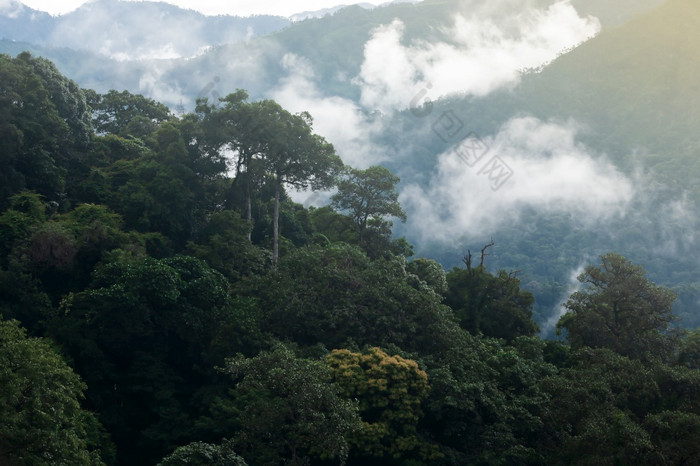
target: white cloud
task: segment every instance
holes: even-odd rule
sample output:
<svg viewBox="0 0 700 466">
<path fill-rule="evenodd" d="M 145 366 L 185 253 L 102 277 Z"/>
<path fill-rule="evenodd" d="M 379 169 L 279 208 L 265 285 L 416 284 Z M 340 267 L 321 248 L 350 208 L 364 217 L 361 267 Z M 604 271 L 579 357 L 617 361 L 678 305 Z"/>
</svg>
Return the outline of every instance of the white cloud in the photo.
<svg viewBox="0 0 700 466">
<path fill-rule="evenodd" d="M 286 54 L 282 60 L 282 66 L 288 73 L 270 93 L 270 96 L 288 110 L 294 113 L 308 111 L 314 119 L 314 132 L 322 136 L 334 145 L 336 151 L 345 163 L 361 169 L 382 161 L 386 156 L 385 152 L 371 142 L 372 136 L 381 130 L 381 125 L 363 112 L 359 106 L 350 100 L 335 96 L 324 96 L 317 87 L 314 81 L 314 72 L 308 60 L 293 54 Z"/>
<path fill-rule="evenodd" d="M 17 18 L 23 12 L 24 8 L 22 4 L 14 0 L 0 0 L 0 14 L 1 14 L 10 18 Z"/>
<path fill-rule="evenodd" d="M 459 13 L 455 17 L 453 26 L 442 30 L 445 40 L 432 42 L 417 41 L 407 45 L 403 44 L 404 26 L 399 19 L 376 29 L 365 46 L 363 65 L 355 83 L 362 87 L 361 103 L 366 107 L 384 112 L 408 108 L 419 87 L 429 89 L 432 98 L 455 93 L 462 93 L 483 96 L 499 88 L 516 84 L 523 70 L 539 67 L 551 61 L 565 50 L 573 47 L 600 32 L 600 22 L 594 18 L 581 18 L 568 0 L 560 1 L 546 8 L 512 9 L 505 16 L 502 12 L 509 2 L 501 0 L 468 15 Z M 492 17 L 497 9 L 500 13 L 497 19 Z"/>
<path fill-rule="evenodd" d="M 187 102 L 187 97 L 177 84 L 170 84 L 163 78 L 169 71 L 166 62 L 157 63 L 153 61 L 149 66 L 147 71 L 139 78 L 139 93 L 148 96 L 156 101 L 165 103 L 172 106 L 180 102 Z"/>
<path fill-rule="evenodd" d="M 482 158 L 466 159 L 469 164 L 452 149 L 438 156 L 437 170 L 427 188 L 409 184 L 402 190 L 400 201 L 408 213 L 409 221 L 407 228 L 422 241 L 452 242 L 456 238 L 472 235 L 489 236 L 496 228 L 517 222 L 526 209 L 534 209 L 539 212 L 570 212 L 577 223 L 587 225 L 623 214 L 635 194 L 633 183 L 602 156 L 591 154 L 588 148 L 576 142 L 577 126 L 574 122 L 563 123 L 544 122 L 532 117 L 513 118 L 503 126 L 498 134 L 482 141 L 488 148 Z M 498 179 L 496 175 L 508 174 L 501 168 L 488 172 L 495 159 L 509 168 L 512 175 L 508 178 Z M 492 188 L 505 180 L 496 191 Z"/>
<path fill-rule="evenodd" d="M 564 305 L 572 294 L 581 290 L 584 285 L 577 279 L 584 271 L 586 266 L 594 261 L 594 258 L 587 254 L 585 259 L 576 267 L 572 269 L 569 273 L 567 286 L 558 303 L 552 309 L 548 317 L 541 326 L 541 334 L 545 337 L 554 336 L 556 327 L 559 320 L 567 311 Z"/>
</svg>

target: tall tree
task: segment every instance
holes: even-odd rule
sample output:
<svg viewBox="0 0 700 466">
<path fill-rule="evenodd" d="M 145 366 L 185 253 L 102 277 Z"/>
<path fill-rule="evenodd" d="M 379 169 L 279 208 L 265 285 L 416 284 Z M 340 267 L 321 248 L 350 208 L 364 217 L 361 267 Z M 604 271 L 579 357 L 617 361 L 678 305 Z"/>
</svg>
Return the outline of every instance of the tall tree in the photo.
<svg viewBox="0 0 700 466">
<path fill-rule="evenodd" d="M 2 89 L 0 93 L 0 166 L 4 167 L 0 175 L 0 207 L 6 208 L 10 196 L 24 189 L 36 191 L 53 201 L 60 201 L 65 190 L 65 169 L 71 162 L 71 156 L 76 146 L 86 142 L 89 125 L 82 120 L 79 105 L 73 110 L 69 102 L 84 102 L 84 97 L 76 85 L 62 76 L 45 60 L 32 58 L 26 51 L 15 59 L 0 54 L 0 81 Z"/>
<path fill-rule="evenodd" d="M 396 217 L 405 222 L 407 216 L 398 201 L 398 192 L 395 186 L 401 179 L 382 166 L 373 166 L 363 170 L 351 168 L 346 170 L 345 175 L 338 183 L 338 191 L 332 198 L 332 206 L 337 209 L 348 212 L 358 232 L 360 246 L 364 245 L 368 230 L 380 230 L 388 228 L 390 233 L 391 222 L 385 217 Z"/>
<path fill-rule="evenodd" d="M 202 137 L 197 142 L 200 147 L 212 157 L 218 154 L 230 153 L 235 155 L 235 173 L 234 184 L 243 179 L 245 185 L 245 213 L 247 221 L 252 221 L 251 192 L 251 176 L 252 160 L 264 152 L 266 147 L 263 135 L 260 114 L 262 103 L 258 102 L 251 103 L 247 101 L 249 96 L 244 90 L 239 89 L 214 103 L 210 103 L 205 99 L 197 100 L 196 114 L 201 122 Z"/>
<path fill-rule="evenodd" d="M 540 330 L 532 318 L 532 306 L 535 298 L 531 293 L 520 289 L 520 281 L 514 272 L 499 271 L 497 275 L 492 275 L 482 267 L 463 269 L 455 267 L 447 276 L 447 290 L 444 294 L 446 304 L 453 309 L 461 327 L 473 334 L 482 333 L 488 337 L 503 338 L 510 341 L 520 336 L 533 336 Z"/>
<path fill-rule="evenodd" d="M 585 346 L 607 348 L 630 357 L 660 356 L 666 353 L 669 338 L 664 334 L 673 319 L 672 304 L 676 297 L 674 292 L 664 287 L 653 284 L 646 278 L 644 268 L 633 264 L 621 255 L 609 253 L 602 256 L 600 266 L 589 265 L 577 279 L 586 286 L 583 290 L 574 293 L 564 305 L 568 312 L 562 316 L 557 326 L 559 330 L 565 329 L 567 337 L 574 348 Z"/>
<path fill-rule="evenodd" d="M 279 255 L 279 203 L 283 185 L 288 185 L 298 189 L 328 189 L 335 183 L 336 176 L 343 166 L 341 159 L 336 155 L 333 146 L 322 137 L 312 132 L 312 119 L 309 113 L 291 114 L 274 101 L 265 101 L 263 113 L 269 144 L 265 160 L 267 171 L 273 175 L 275 180 L 275 195 L 273 221 L 273 263 L 277 262 Z"/>
</svg>

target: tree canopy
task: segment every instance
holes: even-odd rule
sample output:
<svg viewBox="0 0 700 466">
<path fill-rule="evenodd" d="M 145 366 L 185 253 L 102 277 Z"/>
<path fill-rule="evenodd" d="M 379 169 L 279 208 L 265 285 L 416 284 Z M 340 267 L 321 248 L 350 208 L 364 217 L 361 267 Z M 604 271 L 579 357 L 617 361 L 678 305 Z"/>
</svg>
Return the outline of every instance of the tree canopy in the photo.
<svg viewBox="0 0 700 466">
<path fill-rule="evenodd" d="M 86 386 L 61 357 L 47 340 L 28 337 L 17 321 L 0 321 L 0 418 L 0 463 L 10 465 L 70 464 L 104 465 L 100 458 L 98 424 L 93 414 L 83 409 L 80 404 Z"/>
<path fill-rule="evenodd" d="M 601 256 L 601 264 L 597 266 L 589 265 L 577 279 L 586 287 L 582 290 L 574 293 L 564 305 L 568 312 L 561 319 L 557 327 L 566 330 L 567 338 L 575 348 L 585 346 L 607 348 L 624 355 L 632 357 L 644 357 L 661 356 L 668 351 L 669 338 L 666 331 L 674 319 L 672 305 L 676 297 L 674 292 L 666 288 L 655 285 L 646 278 L 644 269 L 632 263 L 620 255 L 611 253 Z"/>
<path fill-rule="evenodd" d="M 139 466 L 193 464 L 246 465 L 444 465 L 695 464 L 700 462 L 700 347 L 698 330 L 673 328 L 675 292 L 650 282 L 641 266 L 610 252 L 585 269 L 558 325 L 566 339 L 543 340 L 533 319 L 534 300 L 565 285 L 522 284 L 519 272 L 488 269 L 484 259 L 475 267 L 468 252 L 463 267 L 445 271 L 439 261 L 423 256 L 408 262 L 413 246 L 392 232 L 392 220 L 406 218 L 397 196 L 399 178 L 384 167 L 345 168 L 329 143 L 314 132 L 310 114 L 292 114 L 272 100 L 252 101 L 242 89 L 212 103 L 201 99 L 193 113 L 175 116 L 165 106 L 141 96 L 115 91 L 103 95 L 76 87 L 45 60 L 24 55 L 0 58 L 0 224 L 0 314 L 0 372 L 0 464 L 95 464 Z M 308 207 L 294 202 L 287 188 L 328 189 L 338 187 L 326 206 Z M 546 250 L 536 265 L 561 266 Z M 554 238 L 561 231 L 537 227 L 540 235 Z"/>
</svg>

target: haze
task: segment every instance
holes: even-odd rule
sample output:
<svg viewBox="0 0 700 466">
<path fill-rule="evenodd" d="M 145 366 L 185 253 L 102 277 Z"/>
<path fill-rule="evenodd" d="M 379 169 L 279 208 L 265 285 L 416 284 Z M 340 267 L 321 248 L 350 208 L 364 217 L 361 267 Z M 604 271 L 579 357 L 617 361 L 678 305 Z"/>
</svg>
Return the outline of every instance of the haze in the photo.
<svg viewBox="0 0 700 466">
<path fill-rule="evenodd" d="M 247 16 L 261 14 L 288 16 L 305 11 L 317 10 L 332 7 L 342 3 L 352 4 L 360 2 L 336 0 L 299 0 L 291 2 L 282 0 L 259 1 L 255 0 L 238 0 L 234 2 L 223 0 L 174 0 L 165 2 L 184 8 L 195 10 L 207 15 L 226 15 Z M 28 0 L 21 2 L 34 9 L 48 12 L 54 15 L 63 14 L 70 12 L 87 2 L 83 0 Z M 361 2 L 377 5 L 387 2 L 380 0 L 368 0 Z M 140 1 L 138 0 L 124 0 L 128 1 Z"/>
</svg>

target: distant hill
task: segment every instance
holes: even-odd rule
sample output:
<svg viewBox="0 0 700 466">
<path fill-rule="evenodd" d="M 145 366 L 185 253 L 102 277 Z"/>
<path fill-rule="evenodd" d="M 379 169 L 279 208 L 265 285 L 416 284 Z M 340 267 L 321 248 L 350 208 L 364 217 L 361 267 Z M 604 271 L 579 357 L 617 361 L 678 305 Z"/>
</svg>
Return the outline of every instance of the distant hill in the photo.
<svg viewBox="0 0 700 466">
<path fill-rule="evenodd" d="M 574 119 L 586 127 L 581 139 L 587 144 L 610 155 L 622 166 L 630 162 L 629 157 L 634 151 L 648 169 L 653 167 L 669 175 L 679 175 L 680 189 L 695 191 L 694 177 L 700 173 L 696 167 L 700 146 L 697 130 L 700 125 L 700 82 L 697 78 L 700 68 L 700 4 L 691 0 L 670 0 L 663 5 L 620 26 L 604 30 L 600 35 L 559 58 L 541 72 L 524 76 L 521 85 L 511 93 L 500 93 L 481 100 L 452 101 L 463 110 L 465 119 L 487 114 L 500 123 L 516 113 L 526 113 L 542 118 Z"/>
<path fill-rule="evenodd" d="M 204 52 L 207 48 L 218 45 L 239 42 L 277 31 L 291 24 L 291 20 L 276 16 L 254 16 L 245 18 L 234 16 L 206 16 L 195 11 L 182 9 L 166 3 L 149 1 L 139 2 L 130 2 L 115 0 L 94 0 L 67 14 L 53 17 L 45 13 L 38 12 L 11 0 L 12 10 L 6 7 L 6 11 L 16 13 L 3 15 L 0 10 L 0 30 L 4 39 L 28 42 L 43 46 L 71 48 L 77 50 L 85 50 L 118 60 L 149 59 L 168 59 L 190 57 Z"/>
<path fill-rule="evenodd" d="M 553 62 L 539 73 L 525 75 L 519 86 L 483 97 L 451 97 L 434 103 L 433 116 L 449 110 L 484 139 L 496 134 L 515 117 L 532 118 L 551 129 L 576 128 L 569 133 L 562 131 L 562 136 L 575 138 L 570 150 L 584 151 L 609 162 L 634 185 L 635 195 L 623 214 L 602 220 L 581 218 L 581 210 L 558 211 L 547 208 L 544 202 L 535 207 L 517 206 L 521 199 L 504 200 L 507 190 L 493 194 L 480 209 L 493 216 L 512 216 L 512 220 L 492 229 L 486 222 L 480 236 L 468 232 L 448 246 L 440 242 L 423 244 L 419 254 L 427 256 L 439 250 L 442 263 L 458 265 L 463 249 L 475 249 L 494 235 L 498 244 L 490 260 L 491 266 L 519 270 L 538 298 L 539 322 L 557 306 L 557 295 L 564 296 L 574 285 L 577 266 L 606 251 L 615 250 L 645 265 L 653 280 L 674 287 L 680 295 L 676 310 L 691 328 L 700 325 L 699 301 L 700 275 L 697 271 L 700 221 L 700 136 L 700 84 L 697 78 L 700 68 L 700 5 L 690 0 L 671 0 L 621 25 L 604 29 L 599 35 Z M 425 124 L 406 111 L 390 137 L 401 131 L 403 146 L 416 148 L 407 157 L 388 165 L 403 175 L 405 180 L 435 179 L 440 154 L 449 149 Z M 605 189 L 607 173 L 601 172 L 601 179 L 591 179 L 590 196 Z M 477 215 L 474 220 L 482 222 L 487 216 Z M 433 224 L 433 231 L 439 232 L 442 226 Z M 575 181 L 577 173 L 565 174 Z M 411 227 L 403 231 L 410 235 Z"/>
<path fill-rule="evenodd" d="M 322 18 L 329 15 L 333 14 L 340 10 L 349 6 L 350 5 L 345 4 L 341 4 L 333 7 L 316 10 L 305 11 L 297 13 L 288 18 L 294 22 L 302 21 L 308 19 Z M 375 5 L 368 3 L 358 3 L 356 5 L 362 8 L 369 9 L 375 8 Z"/>
<path fill-rule="evenodd" d="M 0 35 L 8 41 L 0 44 L 0 52 L 8 53 L 18 48 L 11 42 L 25 42 L 38 54 L 54 61 L 61 70 L 84 86 L 103 92 L 112 88 L 127 89 L 160 99 L 172 107 L 182 103 L 189 109 L 199 93 L 217 78 L 217 88 L 221 94 L 245 87 L 254 97 L 263 97 L 284 73 L 279 63 L 287 52 L 304 57 L 314 69 L 314 78 L 323 93 L 358 100 L 360 90 L 350 81 L 360 72 L 365 44 L 376 28 L 400 18 L 405 27 L 404 40 L 408 42 L 445 40 L 443 28 L 450 24 L 456 13 L 468 14 L 484 3 L 480 0 L 428 0 L 417 3 L 394 3 L 371 9 L 355 6 L 303 13 L 307 16 L 323 16 L 294 23 L 289 19 L 271 16 L 236 17 L 230 16 L 207 16 L 160 2 L 125 2 L 117 0 L 95 0 L 66 15 L 55 17 L 31 9 L 13 0 L 0 13 Z M 604 27 L 612 27 L 661 2 L 663 0 L 621 0 L 613 3 L 600 0 L 572 0 L 581 14 L 599 17 Z M 553 0 L 530 0 L 521 7 L 542 7 L 551 4 Z M 68 49 L 79 53 L 71 58 Z M 506 4 L 503 11 L 514 12 Z M 86 56 L 86 63 L 77 65 Z"/>
</svg>

